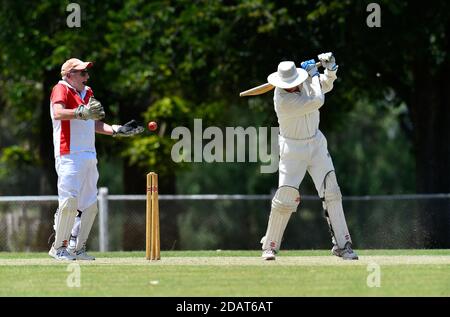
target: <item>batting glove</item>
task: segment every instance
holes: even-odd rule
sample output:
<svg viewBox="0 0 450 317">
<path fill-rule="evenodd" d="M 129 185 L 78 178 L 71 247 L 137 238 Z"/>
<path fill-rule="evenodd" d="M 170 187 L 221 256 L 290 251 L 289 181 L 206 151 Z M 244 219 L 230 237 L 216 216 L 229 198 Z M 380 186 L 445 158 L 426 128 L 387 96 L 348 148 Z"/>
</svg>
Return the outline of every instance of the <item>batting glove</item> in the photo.
<svg viewBox="0 0 450 317">
<path fill-rule="evenodd" d="M 302 68 L 308 72 L 309 76 L 313 77 L 319 75 L 319 72 L 314 59 L 310 59 L 312 60 L 305 61 L 301 63 L 301 68 Z"/>
<path fill-rule="evenodd" d="M 322 65 L 322 66 L 331 71 L 336 71 L 338 67 L 338 65 L 336 65 L 335 58 L 331 52 L 327 52 L 329 53 L 323 53 L 318 55 L 318 58 Z"/>
</svg>

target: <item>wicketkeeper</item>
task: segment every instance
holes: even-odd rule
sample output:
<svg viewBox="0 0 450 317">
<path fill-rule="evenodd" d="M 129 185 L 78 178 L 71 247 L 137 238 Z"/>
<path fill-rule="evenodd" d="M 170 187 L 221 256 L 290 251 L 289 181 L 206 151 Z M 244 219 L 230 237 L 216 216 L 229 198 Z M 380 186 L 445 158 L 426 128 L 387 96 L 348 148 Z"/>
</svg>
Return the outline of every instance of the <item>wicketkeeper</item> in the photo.
<svg viewBox="0 0 450 317">
<path fill-rule="evenodd" d="M 54 219 L 55 240 L 48 254 L 58 260 L 94 260 L 95 258 L 86 253 L 86 243 L 97 213 L 97 183 L 98 177 L 95 141 L 95 133 L 110 135 L 117 137 L 122 137 L 132 136 L 143 132 L 144 128 L 140 126 L 133 120 L 124 125 L 109 125 L 101 121 L 106 115 L 100 102 L 95 99 L 92 89 L 86 85 L 89 78 L 88 69 L 94 65 L 90 62 L 84 62 L 75 58 L 67 60 L 62 66 L 61 71 L 62 78 L 53 88 L 50 100 L 50 112 L 53 125 L 53 134 L 55 161 L 55 166 L 58 177 L 58 197 L 59 203 Z"/>
<path fill-rule="evenodd" d="M 277 252 L 280 248 L 281 240 L 291 214 L 296 211 L 300 200 L 300 195 L 298 189 L 307 171 L 311 175 L 317 191 L 323 202 L 323 206 L 332 237 L 332 254 L 347 259 L 358 259 L 357 255 L 352 249 L 352 242 L 347 226 L 343 210 L 341 193 L 337 181 L 332 160 L 327 148 L 327 140 L 319 129 L 320 114 L 319 110 L 324 103 L 324 94 L 332 90 L 338 66 L 332 53 L 324 53 L 317 56 L 325 70 L 321 75 L 313 59 L 300 64 L 302 68 L 296 68 L 294 62 L 288 61 L 279 63 L 277 72 L 268 75 L 268 82 L 276 87 L 274 93 L 274 106 L 278 119 L 280 131 L 279 140 L 280 153 L 279 170 L 279 187 L 273 198 L 266 235 L 261 241 L 263 250 L 262 257 L 266 260 L 274 260 Z"/>
</svg>

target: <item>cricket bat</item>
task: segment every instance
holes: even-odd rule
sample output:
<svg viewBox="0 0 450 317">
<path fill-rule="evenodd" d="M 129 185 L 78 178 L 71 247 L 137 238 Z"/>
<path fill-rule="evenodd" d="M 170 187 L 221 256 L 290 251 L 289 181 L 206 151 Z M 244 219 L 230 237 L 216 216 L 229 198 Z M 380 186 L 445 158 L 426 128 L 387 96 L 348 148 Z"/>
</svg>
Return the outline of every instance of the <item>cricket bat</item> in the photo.
<svg viewBox="0 0 450 317">
<path fill-rule="evenodd" d="M 241 97 L 246 96 L 251 96 L 263 94 L 273 89 L 275 87 L 269 83 L 267 83 L 250 89 L 242 92 L 238 95 Z"/>
</svg>

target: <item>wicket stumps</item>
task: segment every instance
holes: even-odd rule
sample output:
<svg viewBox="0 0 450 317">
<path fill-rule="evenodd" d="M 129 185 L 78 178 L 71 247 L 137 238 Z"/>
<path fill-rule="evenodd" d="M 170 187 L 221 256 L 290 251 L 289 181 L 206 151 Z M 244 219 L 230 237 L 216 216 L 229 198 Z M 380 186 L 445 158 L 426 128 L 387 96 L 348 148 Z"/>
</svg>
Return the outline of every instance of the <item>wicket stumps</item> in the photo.
<svg viewBox="0 0 450 317">
<path fill-rule="evenodd" d="M 160 260 L 160 240 L 159 217 L 158 188 L 158 176 L 155 172 L 151 172 L 147 174 L 147 181 L 146 204 L 146 260 Z"/>
</svg>

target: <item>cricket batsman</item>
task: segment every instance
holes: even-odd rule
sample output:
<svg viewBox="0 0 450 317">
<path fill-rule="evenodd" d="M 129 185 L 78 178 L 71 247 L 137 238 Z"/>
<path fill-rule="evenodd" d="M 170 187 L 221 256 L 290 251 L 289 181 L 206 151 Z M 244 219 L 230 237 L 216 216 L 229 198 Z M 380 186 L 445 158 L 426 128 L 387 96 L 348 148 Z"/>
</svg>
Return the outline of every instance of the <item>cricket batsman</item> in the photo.
<svg viewBox="0 0 450 317">
<path fill-rule="evenodd" d="M 263 252 L 261 257 L 265 260 L 275 260 L 276 254 L 279 250 L 283 234 L 292 213 L 296 211 L 300 200 L 299 187 L 307 171 L 311 175 L 318 193 L 323 202 L 323 206 L 332 237 L 332 254 L 350 260 L 357 260 L 358 256 L 352 249 L 352 241 L 347 227 L 342 204 L 342 196 L 337 180 L 332 160 L 327 148 L 327 140 L 319 129 L 320 114 L 319 110 L 324 103 L 324 94 L 332 90 L 338 66 L 332 53 L 324 53 L 317 56 L 325 70 L 321 75 L 313 59 L 301 63 L 301 68 L 297 68 L 294 62 L 290 61 L 280 62 L 277 72 L 268 75 L 268 82 L 275 86 L 274 97 L 274 105 L 280 127 L 279 144 L 280 151 L 279 172 L 279 186 L 273 198 L 266 234 L 261 240 Z"/>
<path fill-rule="evenodd" d="M 124 125 L 109 125 L 101 121 L 106 115 L 100 102 L 95 99 L 92 89 L 86 85 L 89 78 L 88 70 L 93 66 L 93 62 L 85 62 L 72 57 L 61 66 L 61 74 L 62 78 L 53 88 L 50 99 L 50 111 L 53 127 L 53 135 L 55 162 L 55 167 L 58 177 L 58 208 L 55 214 L 54 220 L 55 240 L 48 254 L 58 260 L 94 260 L 95 258 L 86 253 L 86 243 L 97 213 L 97 185 L 98 175 L 95 142 L 95 132 L 116 137 L 127 137 L 141 133 L 145 130 L 133 120 Z"/>
</svg>

